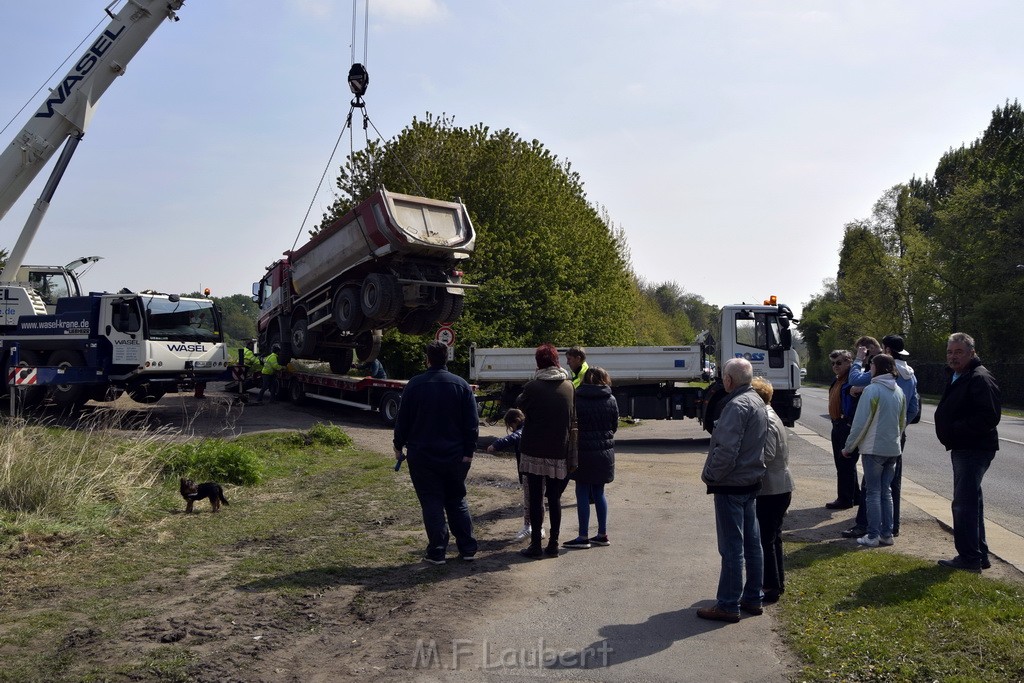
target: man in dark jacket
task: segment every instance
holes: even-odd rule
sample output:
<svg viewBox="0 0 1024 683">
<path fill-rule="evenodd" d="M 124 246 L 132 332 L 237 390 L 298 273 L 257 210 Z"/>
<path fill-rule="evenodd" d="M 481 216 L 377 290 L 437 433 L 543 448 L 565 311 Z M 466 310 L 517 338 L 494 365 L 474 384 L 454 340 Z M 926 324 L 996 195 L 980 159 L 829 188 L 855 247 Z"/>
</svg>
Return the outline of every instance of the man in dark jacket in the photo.
<svg viewBox="0 0 1024 683">
<path fill-rule="evenodd" d="M 995 380 L 976 355 L 974 341 L 968 334 L 958 332 L 950 335 L 947 345 L 947 383 L 934 415 L 936 433 L 939 440 L 951 454 L 953 474 L 953 492 L 952 509 L 954 542 L 958 555 L 950 560 L 939 560 L 939 565 L 977 573 L 990 566 L 984 528 L 982 480 L 999 447 L 997 429 L 1001 414 L 1000 390 Z"/>
<path fill-rule="evenodd" d="M 710 448 L 701 477 L 709 494 L 714 494 L 716 526 L 721 567 L 716 606 L 697 609 L 700 618 L 738 623 L 741 609 L 750 614 L 762 614 L 762 599 L 763 557 L 755 508 L 756 498 L 765 472 L 764 451 L 768 427 L 768 415 L 764 402 L 751 386 L 753 371 L 750 362 L 742 358 L 732 358 L 723 367 L 723 384 L 728 394 L 712 433 Z"/>
<path fill-rule="evenodd" d="M 469 470 L 478 437 L 478 417 L 475 399 L 471 388 L 465 380 L 449 372 L 446 367 L 448 347 L 439 342 L 432 342 L 426 346 L 427 371 L 410 379 L 404 391 L 394 430 L 394 449 L 397 463 L 407 456 L 410 476 L 421 505 L 428 545 L 424 560 L 433 564 L 444 564 L 451 531 L 455 537 L 461 560 L 474 560 L 478 547 L 473 532 L 466 496 L 465 480 Z M 408 453 L 403 457 L 403 447 Z"/>
</svg>

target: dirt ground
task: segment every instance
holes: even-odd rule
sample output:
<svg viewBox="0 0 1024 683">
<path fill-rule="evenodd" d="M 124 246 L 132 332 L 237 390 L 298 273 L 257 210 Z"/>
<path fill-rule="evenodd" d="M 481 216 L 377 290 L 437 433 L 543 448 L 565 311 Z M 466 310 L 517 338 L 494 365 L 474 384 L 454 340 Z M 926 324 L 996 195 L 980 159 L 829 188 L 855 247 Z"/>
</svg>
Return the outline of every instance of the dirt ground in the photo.
<svg viewBox="0 0 1024 683">
<path fill-rule="evenodd" d="M 132 599 L 154 615 L 128 622 L 118 639 L 87 628 L 70 631 L 64 646 L 91 661 L 121 661 L 159 652 L 169 643 L 182 644 L 197 660 L 187 681 L 249 681 L 424 680 L 422 672 L 409 667 L 409 643 L 421 633 L 440 642 L 464 636 L 459 629 L 509 606 L 510 581 L 515 580 L 518 594 L 543 599 L 545 589 L 510 571 L 507 552 L 520 546 L 510 540 L 521 524 L 521 498 L 511 458 L 480 454 L 475 458 L 470 477 L 471 507 L 481 545 L 480 559 L 473 563 L 450 561 L 443 569 L 419 563 L 365 578 L 359 585 L 338 584 L 312 587 L 298 594 L 284 594 L 255 585 L 227 586 L 226 574 L 236 559 L 267 549 L 241 543 L 224 557 L 203 558 L 186 573 L 153 574 L 146 593 Z M 226 395 L 210 389 L 206 400 L 169 396 L 155 406 L 142 408 L 123 398 L 126 430 L 141 423 L 186 434 L 225 437 L 265 430 L 303 430 L 318 422 L 333 422 L 349 433 L 360 448 L 391 456 L 391 433 L 376 414 L 316 405 L 299 407 L 285 403 L 240 406 Z M 950 556 L 951 538 L 932 518 L 906 511 L 898 551 L 931 558 Z M 787 538 L 834 542 L 841 525 L 817 508 L 794 511 L 787 520 Z M 998 561 L 986 576 L 1020 581 L 1020 574 L 1012 567 Z M 482 425 L 481 447 L 505 432 L 502 427 Z M 638 467 L 629 471 L 633 477 L 658 477 L 657 469 Z M 42 604 L 57 587 L 39 587 Z M 454 623 L 451 606 L 459 606 L 459 623 Z M 126 676 L 124 680 L 152 680 L 149 676 Z M 306 529 L 299 534 L 331 533 Z M 831 484 L 826 479 L 822 497 Z"/>
</svg>

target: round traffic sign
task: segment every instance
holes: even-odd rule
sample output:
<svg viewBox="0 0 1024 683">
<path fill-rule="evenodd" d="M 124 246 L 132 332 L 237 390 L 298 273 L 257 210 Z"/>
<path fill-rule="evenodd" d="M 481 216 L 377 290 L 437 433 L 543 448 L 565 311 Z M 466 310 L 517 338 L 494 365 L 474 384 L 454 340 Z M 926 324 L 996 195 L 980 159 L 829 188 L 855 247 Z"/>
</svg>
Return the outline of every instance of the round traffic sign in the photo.
<svg viewBox="0 0 1024 683">
<path fill-rule="evenodd" d="M 455 333 L 451 327 L 441 326 L 435 334 L 435 340 L 444 344 L 450 347 L 454 346 L 455 338 Z"/>
</svg>

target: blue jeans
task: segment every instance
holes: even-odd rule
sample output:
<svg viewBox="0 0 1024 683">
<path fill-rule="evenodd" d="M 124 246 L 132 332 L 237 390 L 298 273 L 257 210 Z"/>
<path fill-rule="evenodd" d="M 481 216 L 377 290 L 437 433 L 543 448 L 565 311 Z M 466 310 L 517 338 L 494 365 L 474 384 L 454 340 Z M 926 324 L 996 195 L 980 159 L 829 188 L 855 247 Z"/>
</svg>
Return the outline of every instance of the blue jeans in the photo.
<svg viewBox="0 0 1024 683">
<path fill-rule="evenodd" d="M 589 538 L 590 502 L 594 502 L 598 526 L 597 535 L 607 535 L 607 501 L 604 491 L 604 484 L 592 484 L 576 482 L 575 489 L 577 504 L 580 538 Z"/>
<path fill-rule="evenodd" d="M 891 536 L 893 524 L 893 502 L 891 486 L 895 474 L 896 458 L 864 453 L 862 457 L 862 464 L 864 471 L 865 494 L 867 521 L 867 534 L 872 537 Z"/>
<path fill-rule="evenodd" d="M 851 430 L 851 425 L 844 422 L 833 422 L 831 434 L 831 441 L 835 465 L 837 473 L 837 501 L 855 506 L 860 501 L 862 493 L 858 485 L 857 476 L 857 463 L 860 451 L 856 450 L 848 457 L 844 457 L 841 453 Z"/>
<path fill-rule="evenodd" d="M 455 537 L 459 552 L 464 555 L 475 554 L 479 545 L 473 535 L 473 528 L 466 498 L 465 480 L 469 470 L 469 463 L 463 463 L 460 458 L 452 462 L 438 462 L 425 458 L 410 457 L 408 461 L 410 477 L 421 506 L 424 524 L 428 539 L 427 556 L 434 560 L 444 559 L 450 539 L 449 530 Z"/>
<path fill-rule="evenodd" d="M 761 605 L 761 589 L 763 577 L 763 557 L 756 511 L 756 492 L 740 494 L 714 493 L 714 498 L 718 547 L 722 560 L 717 597 L 718 608 L 738 614 L 740 601 L 756 605 Z M 744 567 L 747 575 L 744 581 Z"/>
<path fill-rule="evenodd" d="M 995 456 L 995 451 L 963 450 L 955 450 L 950 451 L 953 471 L 953 493 L 952 510 L 954 545 L 961 560 L 976 566 L 988 557 L 988 548 L 985 537 L 983 499 L 981 486 L 983 477 Z"/>
</svg>

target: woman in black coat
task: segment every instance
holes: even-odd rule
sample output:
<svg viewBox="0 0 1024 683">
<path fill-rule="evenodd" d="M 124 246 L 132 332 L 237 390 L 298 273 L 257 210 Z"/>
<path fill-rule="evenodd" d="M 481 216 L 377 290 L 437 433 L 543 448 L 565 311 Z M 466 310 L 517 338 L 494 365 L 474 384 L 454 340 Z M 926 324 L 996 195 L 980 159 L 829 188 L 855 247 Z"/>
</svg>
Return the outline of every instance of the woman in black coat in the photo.
<svg viewBox="0 0 1024 683">
<path fill-rule="evenodd" d="M 567 549 L 586 549 L 593 545 L 604 546 L 610 545 L 607 534 L 607 502 L 603 487 L 614 480 L 614 437 L 618 424 L 618 409 L 616 400 L 612 394 L 610 377 L 604 369 L 592 366 L 587 372 L 582 383 L 576 391 L 575 401 L 578 429 L 579 468 L 570 476 L 574 479 L 579 523 L 579 534 L 577 538 L 564 544 Z M 590 502 L 594 503 L 598 525 L 597 535 L 589 538 Z"/>
</svg>

